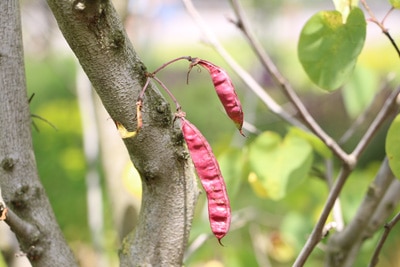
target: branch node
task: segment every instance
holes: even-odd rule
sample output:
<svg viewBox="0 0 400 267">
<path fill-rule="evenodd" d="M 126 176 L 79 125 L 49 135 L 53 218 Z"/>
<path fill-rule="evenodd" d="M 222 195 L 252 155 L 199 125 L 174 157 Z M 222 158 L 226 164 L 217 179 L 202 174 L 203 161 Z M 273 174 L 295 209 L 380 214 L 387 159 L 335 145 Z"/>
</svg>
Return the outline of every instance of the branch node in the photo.
<svg viewBox="0 0 400 267">
<path fill-rule="evenodd" d="M 356 165 L 358 160 L 356 156 L 352 153 L 353 154 L 349 154 L 346 159 L 346 164 L 347 164 L 349 169 L 352 170 Z"/>
<path fill-rule="evenodd" d="M 29 247 L 27 254 L 28 259 L 31 261 L 37 261 L 42 255 L 44 250 L 42 249 L 44 248 L 37 246 L 33 245 Z"/>
<path fill-rule="evenodd" d="M 14 192 L 14 196 L 12 200 L 11 201 L 12 206 L 16 209 L 20 210 L 25 208 L 27 205 L 28 200 L 30 197 L 31 196 L 27 193 L 30 191 L 30 186 L 28 185 L 22 185 Z"/>
<path fill-rule="evenodd" d="M 10 157 L 7 157 L 3 158 L 0 164 L 0 167 L 6 171 L 11 171 L 14 167 L 16 160 L 14 158 Z"/>
</svg>

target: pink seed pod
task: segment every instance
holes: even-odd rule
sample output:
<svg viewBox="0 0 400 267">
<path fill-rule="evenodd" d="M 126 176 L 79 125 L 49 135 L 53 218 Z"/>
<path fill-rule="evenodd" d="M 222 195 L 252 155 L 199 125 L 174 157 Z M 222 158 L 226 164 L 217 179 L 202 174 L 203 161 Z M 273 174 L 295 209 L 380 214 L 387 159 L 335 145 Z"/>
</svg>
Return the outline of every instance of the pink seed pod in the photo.
<svg viewBox="0 0 400 267">
<path fill-rule="evenodd" d="M 192 62 L 190 68 L 198 64 L 208 70 L 210 74 L 217 94 L 220 100 L 223 105 L 226 112 L 230 119 L 234 122 L 240 133 L 244 136 L 242 129 L 244 117 L 242 108 L 241 104 L 237 95 L 233 84 L 229 76 L 226 71 L 208 61 L 195 58 L 197 59 L 192 59 Z"/>
<path fill-rule="evenodd" d="M 231 211 L 225 183 L 220 170 L 219 165 L 212 151 L 211 147 L 205 138 L 195 126 L 188 121 L 183 116 L 179 116 L 181 121 L 182 132 L 196 170 L 207 196 L 208 202 L 209 221 L 210 223 L 211 229 L 221 245 L 222 245 L 221 240 L 229 230 L 231 217 Z"/>
</svg>

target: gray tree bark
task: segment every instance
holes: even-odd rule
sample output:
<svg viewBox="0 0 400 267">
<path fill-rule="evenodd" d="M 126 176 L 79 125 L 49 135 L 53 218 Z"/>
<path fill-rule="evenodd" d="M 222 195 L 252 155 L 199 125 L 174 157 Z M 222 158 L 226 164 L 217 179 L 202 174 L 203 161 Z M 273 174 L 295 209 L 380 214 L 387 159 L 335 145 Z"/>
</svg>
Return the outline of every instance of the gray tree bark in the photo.
<svg viewBox="0 0 400 267">
<path fill-rule="evenodd" d="M 10 210 L 6 221 L 17 236 L 22 251 L 27 254 L 33 266 L 49 267 L 58 266 L 77 266 L 74 256 L 67 245 L 57 224 L 46 194 L 39 180 L 33 150 L 31 135 L 31 122 L 26 88 L 19 4 L 19 0 L 2 0 L 0 4 L 0 129 L 0 185 L 3 197 Z"/>
<path fill-rule="evenodd" d="M 143 194 L 139 221 L 135 231 L 126 238 L 120 253 L 121 266 L 181 266 L 185 247 L 187 243 L 196 200 L 199 192 L 191 163 L 179 128 L 174 122 L 170 107 L 155 87 L 151 86 L 146 92 L 144 99 L 143 114 L 143 128 L 136 137 L 124 140 L 131 159 L 141 176 L 142 180 Z M 135 130 L 136 99 L 146 79 L 146 68 L 139 59 L 128 39 L 122 24 L 111 3 L 106 0 L 91 1 L 80 0 L 70 1 L 48 0 L 49 5 L 65 38 L 74 52 L 112 119 L 121 123 L 129 130 Z"/>
</svg>

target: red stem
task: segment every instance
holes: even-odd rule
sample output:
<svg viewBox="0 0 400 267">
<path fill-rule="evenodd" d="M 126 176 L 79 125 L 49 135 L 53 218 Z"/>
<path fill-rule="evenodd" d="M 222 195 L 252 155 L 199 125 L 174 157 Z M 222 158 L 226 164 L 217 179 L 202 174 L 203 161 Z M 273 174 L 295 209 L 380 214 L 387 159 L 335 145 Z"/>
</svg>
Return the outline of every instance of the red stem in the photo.
<svg viewBox="0 0 400 267">
<path fill-rule="evenodd" d="M 181 107 L 179 103 L 175 97 L 172 93 L 165 85 L 162 81 L 157 78 L 158 77 L 153 76 L 152 78 L 160 84 L 160 85 L 167 93 L 171 98 L 175 104 L 176 105 L 176 109 L 177 111 L 181 110 Z"/>
<path fill-rule="evenodd" d="M 192 57 L 188 56 L 183 56 L 172 60 L 165 63 L 150 74 L 154 75 L 153 76 L 158 72 L 163 69 L 167 66 L 171 64 L 180 60 L 186 59 L 184 60 L 192 61 Z"/>
</svg>

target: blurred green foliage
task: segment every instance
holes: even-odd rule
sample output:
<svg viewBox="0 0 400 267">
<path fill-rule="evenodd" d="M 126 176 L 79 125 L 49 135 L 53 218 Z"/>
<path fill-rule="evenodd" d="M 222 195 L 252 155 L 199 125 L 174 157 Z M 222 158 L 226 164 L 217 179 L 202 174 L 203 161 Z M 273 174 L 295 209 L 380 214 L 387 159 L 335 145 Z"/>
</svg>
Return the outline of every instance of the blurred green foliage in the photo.
<svg viewBox="0 0 400 267">
<path fill-rule="evenodd" d="M 86 166 L 82 146 L 82 134 L 80 118 L 75 91 L 75 82 L 76 62 L 71 58 L 59 58 L 54 56 L 40 60 L 32 58 L 26 58 L 26 66 L 28 95 L 35 94 L 30 103 L 31 113 L 41 117 L 53 124 L 56 128 L 37 118 L 32 119 L 38 130 L 33 129 L 33 140 L 39 175 L 48 195 L 58 222 L 67 239 L 71 240 L 90 241 L 87 223 L 85 173 Z"/>
<path fill-rule="evenodd" d="M 207 71 L 194 68 L 186 85 L 187 62 L 180 62 L 160 72 L 158 76 L 178 99 L 189 119 L 207 138 L 227 175 L 228 191 L 232 192 L 231 201 L 234 218 L 231 231 L 223 240 L 225 247 L 221 247 L 212 236 L 187 259 L 186 266 L 202 266 L 212 260 L 218 260 L 226 266 L 257 266 L 256 249 L 263 255 L 268 255 L 273 266 L 289 266 L 303 245 L 319 215 L 328 194 L 327 184 L 312 172 L 305 180 L 279 201 L 260 198 L 256 195 L 247 180 L 249 171 L 248 160 L 243 153 L 254 141 L 258 134 L 249 133 L 247 138 L 241 137 L 233 124 L 224 113 L 216 95 Z M 85 175 L 86 167 L 82 148 L 81 125 L 75 90 L 76 60 L 53 55 L 44 59 L 26 58 L 28 94 L 36 93 L 30 104 L 32 114 L 40 116 L 54 124 L 57 130 L 39 119 L 33 119 L 39 130 L 33 130 L 34 146 L 39 173 L 63 232 L 70 243 L 77 241 L 89 243 L 90 238 L 87 221 Z M 282 72 L 293 84 L 316 119 L 328 133 L 336 138 L 340 137 L 352 122 L 347 113 L 340 92 L 326 94 L 312 85 L 301 70 L 295 52 L 295 44 L 286 43 L 271 52 Z M 341 196 L 343 212 L 346 222 L 351 219 L 367 190 L 368 184 L 374 176 L 384 153 L 384 129 L 378 135 L 370 145 L 358 169 L 352 174 Z M 245 110 L 245 117 L 260 131 L 273 131 L 283 137 L 287 133 L 288 125 L 271 113 L 244 85 L 236 76 L 231 75 Z M 171 59 L 184 54 L 209 60 L 231 72 L 215 53 L 201 44 L 188 47 L 175 46 L 171 47 L 160 46 L 148 47 L 139 53 L 150 71 Z M 226 44 L 232 54 L 266 89 L 280 103 L 285 105 L 286 99 L 273 83 L 241 38 Z M 395 66 L 391 49 L 379 48 L 380 57 L 393 60 L 384 64 L 373 54 L 362 54 L 360 62 L 372 70 L 378 80 L 388 71 L 387 66 Z M 204 194 L 199 199 L 190 238 L 191 242 L 201 235 L 210 232 Z M 390 262 L 395 260 L 398 242 L 394 237 L 400 233 L 395 228 L 382 254 L 383 266 L 389 266 Z M 366 243 L 356 266 L 366 266 L 377 237 Z M 322 266 L 324 253 L 317 249 L 308 263 L 311 266 Z M 324 172 L 323 158 L 315 153 L 313 168 Z M 366 125 L 343 147 L 350 151 Z M 111 226 L 107 224 L 107 236 L 114 236 Z M 363 110 L 358 105 L 356 110 Z"/>
</svg>

